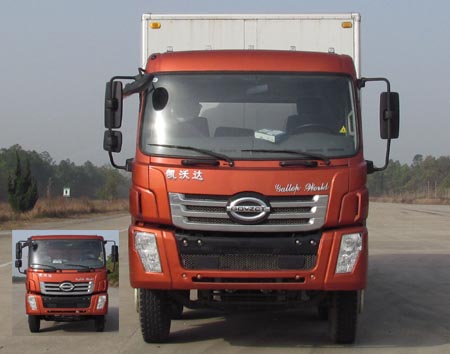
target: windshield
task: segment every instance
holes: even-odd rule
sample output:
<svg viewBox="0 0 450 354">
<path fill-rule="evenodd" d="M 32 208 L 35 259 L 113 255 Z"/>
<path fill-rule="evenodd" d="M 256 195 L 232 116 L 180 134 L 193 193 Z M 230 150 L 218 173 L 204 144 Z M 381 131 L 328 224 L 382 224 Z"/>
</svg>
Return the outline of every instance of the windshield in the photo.
<svg viewBox="0 0 450 354">
<path fill-rule="evenodd" d="M 345 157 L 354 155 L 358 148 L 356 119 L 351 78 L 340 75 L 312 75 L 285 73 L 262 74 L 206 73 L 204 74 L 156 74 L 153 80 L 153 89 L 149 91 L 145 105 L 140 144 L 143 152 L 147 154 L 167 156 L 205 158 L 204 151 L 219 153 L 233 159 L 302 159 L 295 152 L 305 153 L 303 158 L 310 156 L 322 156 L 328 158 Z"/>
<path fill-rule="evenodd" d="M 33 240 L 29 248 L 29 266 L 34 269 L 42 269 L 51 271 L 71 269 L 82 270 L 88 270 L 94 268 L 100 268 L 105 266 L 105 258 L 103 244 L 102 240 L 75 239 L 71 240 L 61 240 L 53 239 L 51 240 Z"/>
</svg>

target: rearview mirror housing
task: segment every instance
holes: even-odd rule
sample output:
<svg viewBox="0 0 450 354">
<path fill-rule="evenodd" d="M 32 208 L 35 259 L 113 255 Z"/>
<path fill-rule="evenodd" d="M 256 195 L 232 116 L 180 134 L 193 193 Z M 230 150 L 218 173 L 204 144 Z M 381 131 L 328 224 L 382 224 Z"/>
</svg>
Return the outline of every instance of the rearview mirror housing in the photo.
<svg viewBox="0 0 450 354">
<path fill-rule="evenodd" d="M 106 130 L 104 134 L 103 147 L 105 151 L 117 153 L 121 151 L 122 143 L 122 133 L 119 131 Z"/>
<path fill-rule="evenodd" d="M 117 263 L 119 261 L 118 246 L 116 245 L 112 245 L 111 248 L 111 258 L 112 262 Z"/>
<path fill-rule="evenodd" d="M 15 254 L 16 252 L 16 260 L 21 260 L 22 258 L 22 246 L 20 242 L 17 242 L 16 245 Z"/>
<path fill-rule="evenodd" d="M 111 129 L 116 129 L 121 127 L 123 110 L 122 108 L 123 96 L 122 82 L 118 81 L 106 82 L 105 97 L 105 119 L 104 123 L 106 128 Z"/>
<path fill-rule="evenodd" d="M 396 92 L 383 92 L 380 97 L 380 137 L 383 139 L 395 139 L 399 137 L 399 94 Z"/>
</svg>

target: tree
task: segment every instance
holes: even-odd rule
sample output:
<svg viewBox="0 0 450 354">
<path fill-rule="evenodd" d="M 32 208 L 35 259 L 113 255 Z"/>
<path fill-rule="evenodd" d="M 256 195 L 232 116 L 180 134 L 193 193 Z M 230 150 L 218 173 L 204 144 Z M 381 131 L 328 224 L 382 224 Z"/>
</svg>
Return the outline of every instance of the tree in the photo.
<svg viewBox="0 0 450 354">
<path fill-rule="evenodd" d="M 423 155 L 421 154 L 416 154 L 413 159 L 413 160 L 412 166 L 415 167 L 421 166 L 420 165 L 423 161 Z"/>
<path fill-rule="evenodd" d="M 23 212 L 32 210 L 38 199 L 38 193 L 36 179 L 31 174 L 29 158 L 27 160 L 24 173 L 22 169 L 20 158 L 18 153 L 16 153 L 16 167 L 14 175 L 10 174 L 8 178 L 8 200 L 12 208 L 16 212 Z"/>
<path fill-rule="evenodd" d="M 105 169 L 106 179 L 104 185 L 100 188 L 97 194 L 97 196 L 101 198 L 106 200 L 110 200 L 117 199 L 118 195 L 118 189 L 120 182 L 121 176 L 116 170 L 108 169 L 106 171 Z"/>
</svg>

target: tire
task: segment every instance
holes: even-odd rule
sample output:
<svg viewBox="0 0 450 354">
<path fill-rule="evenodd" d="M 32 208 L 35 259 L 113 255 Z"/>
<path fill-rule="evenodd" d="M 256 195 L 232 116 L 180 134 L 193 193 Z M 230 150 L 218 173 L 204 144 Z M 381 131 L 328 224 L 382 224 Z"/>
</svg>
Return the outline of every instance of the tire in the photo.
<svg viewBox="0 0 450 354">
<path fill-rule="evenodd" d="M 325 321 L 329 319 L 329 306 L 326 304 L 320 304 L 317 306 L 317 310 L 318 316 L 321 321 Z"/>
<path fill-rule="evenodd" d="M 94 324 L 96 332 L 103 332 L 105 327 L 105 316 L 103 315 L 99 316 L 96 316 L 94 320 Z"/>
<path fill-rule="evenodd" d="M 358 291 L 340 291 L 334 293 L 332 296 L 331 305 L 329 315 L 330 335 L 334 342 L 340 344 L 349 344 L 354 343 L 356 336 L 358 309 Z"/>
<path fill-rule="evenodd" d="M 168 296 L 167 292 L 159 290 L 140 289 L 140 297 L 139 301 L 140 309 L 139 313 L 140 319 L 141 329 L 144 341 L 148 343 L 162 343 L 168 340 L 170 331 L 171 319 L 171 302 Z"/>
<path fill-rule="evenodd" d="M 183 304 L 177 303 L 179 302 L 172 301 L 170 304 L 170 308 L 171 318 L 173 319 L 177 319 L 177 320 L 182 318 L 183 311 L 184 307 Z"/>
<path fill-rule="evenodd" d="M 28 320 L 29 328 L 30 332 L 34 333 L 38 333 L 40 330 L 40 317 L 35 315 L 30 315 L 28 316 Z"/>
</svg>

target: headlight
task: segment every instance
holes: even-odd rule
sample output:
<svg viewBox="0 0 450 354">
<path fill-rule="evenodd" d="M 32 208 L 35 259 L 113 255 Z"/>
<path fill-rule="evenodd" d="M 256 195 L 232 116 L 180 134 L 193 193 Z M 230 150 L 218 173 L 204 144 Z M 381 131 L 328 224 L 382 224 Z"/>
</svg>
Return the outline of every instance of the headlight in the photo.
<svg viewBox="0 0 450 354">
<path fill-rule="evenodd" d="M 354 234 L 348 234 L 342 236 L 341 242 L 338 259 L 336 267 L 336 273 L 351 273 L 354 268 L 359 255 L 362 249 L 362 235 L 358 233 Z"/>
<path fill-rule="evenodd" d="M 161 267 L 159 254 L 157 246 L 155 234 L 143 232 L 135 232 L 135 248 L 139 255 L 146 272 L 162 272 Z"/>
<path fill-rule="evenodd" d="M 105 295 L 100 295 L 98 298 L 97 306 L 96 309 L 98 310 L 102 310 L 104 307 L 107 301 L 107 296 Z"/>
<path fill-rule="evenodd" d="M 37 310 L 37 305 L 36 298 L 33 296 L 27 296 L 27 300 L 30 307 L 33 311 Z"/>
</svg>

